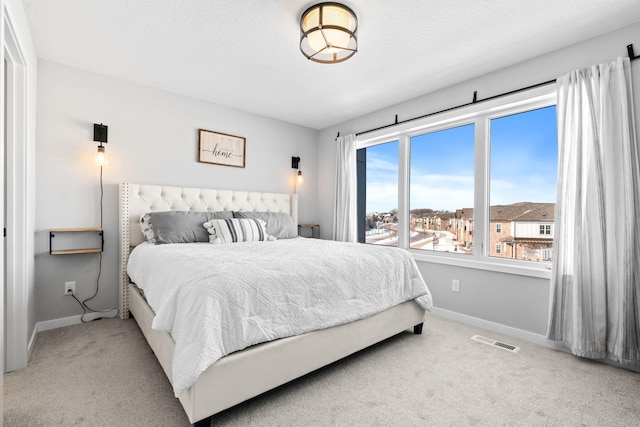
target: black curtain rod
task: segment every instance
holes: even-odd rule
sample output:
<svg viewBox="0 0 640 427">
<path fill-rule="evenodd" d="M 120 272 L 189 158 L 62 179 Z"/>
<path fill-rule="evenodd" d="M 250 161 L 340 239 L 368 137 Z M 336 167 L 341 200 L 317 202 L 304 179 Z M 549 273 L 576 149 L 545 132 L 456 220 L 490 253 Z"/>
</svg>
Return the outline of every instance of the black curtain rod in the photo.
<svg viewBox="0 0 640 427">
<path fill-rule="evenodd" d="M 434 112 L 404 120 L 398 122 L 397 115 L 395 117 L 395 121 L 394 123 L 363 131 L 356 133 L 357 136 L 383 129 L 421 119 L 461 108 L 482 102 L 488 101 L 497 98 L 528 90 L 555 82 L 556 78 L 548 81 L 517 89 L 479 100 L 477 98 L 477 91 L 474 91 L 473 98 L 471 102 L 459 105 Z"/>
<path fill-rule="evenodd" d="M 398 121 L 398 117 L 396 114 L 394 123 L 363 131 L 356 133 L 357 136 L 383 129 L 428 117 L 464 107 L 486 101 L 524 91 L 556 82 L 556 78 L 548 81 L 503 93 L 479 100 L 477 98 L 477 91 L 474 91 L 473 98 L 471 102 L 452 107 L 405 120 Z M 627 50 L 630 61 L 640 58 L 640 55 L 635 55 L 633 47 L 633 44 L 627 45 Z M 336 138 L 340 136 L 340 132 L 339 131 Z"/>
</svg>

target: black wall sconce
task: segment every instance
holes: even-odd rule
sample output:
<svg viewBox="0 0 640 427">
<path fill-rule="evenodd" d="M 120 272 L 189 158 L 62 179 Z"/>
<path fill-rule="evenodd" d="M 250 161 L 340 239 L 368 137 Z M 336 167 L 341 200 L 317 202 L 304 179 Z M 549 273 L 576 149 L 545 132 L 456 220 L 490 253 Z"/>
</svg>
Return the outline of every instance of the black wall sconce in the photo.
<svg viewBox="0 0 640 427">
<path fill-rule="evenodd" d="M 303 183 L 302 173 L 300 169 L 300 157 L 292 157 L 292 168 L 297 170 L 297 175 L 294 182 L 294 193 L 297 189 L 297 185 Z"/>
<path fill-rule="evenodd" d="M 94 157 L 94 162 L 98 167 L 107 166 L 109 163 L 109 159 L 105 151 L 103 144 L 108 142 L 108 126 L 101 124 L 94 124 L 94 141 L 99 143 L 97 152 Z"/>
</svg>

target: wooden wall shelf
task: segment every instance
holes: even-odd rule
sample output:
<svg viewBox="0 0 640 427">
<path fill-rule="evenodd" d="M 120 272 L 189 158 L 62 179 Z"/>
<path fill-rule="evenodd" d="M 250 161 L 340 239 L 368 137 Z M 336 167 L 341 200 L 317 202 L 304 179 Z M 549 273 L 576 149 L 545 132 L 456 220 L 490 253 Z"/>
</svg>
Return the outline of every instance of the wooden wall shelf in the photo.
<svg viewBox="0 0 640 427">
<path fill-rule="evenodd" d="M 103 229 L 98 227 L 91 227 L 89 228 L 58 228 L 50 229 L 50 249 L 49 253 L 52 255 L 66 255 L 75 254 L 98 253 L 104 252 L 104 240 Z M 100 237 L 100 247 L 77 248 L 69 249 L 53 249 L 53 240 L 58 233 L 97 233 Z"/>
</svg>

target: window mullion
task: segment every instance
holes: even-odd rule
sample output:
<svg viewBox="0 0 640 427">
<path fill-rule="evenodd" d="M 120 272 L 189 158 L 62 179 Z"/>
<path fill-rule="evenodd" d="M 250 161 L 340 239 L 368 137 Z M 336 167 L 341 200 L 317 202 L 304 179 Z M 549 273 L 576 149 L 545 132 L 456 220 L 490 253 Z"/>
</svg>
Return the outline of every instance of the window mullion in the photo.
<svg viewBox="0 0 640 427">
<path fill-rule="evenodd" d="M 474 203 L 474 225 L 473 233 L 474 251 L 473 256 L 477 259 L 483 259 L 489 251 L 486 247 L 487 243 L 486 237 L 489 233 L 488 227 L 489 185 L 489 119 L 485 114 L 477 117 L 475 124 L 475 170 Z"/>
<path fill-rule="evenodd" d="M 398 247 L 408 249 L 410 239 L 409 232 L 409 209 L 410 167 L 410 137 L 406 134 L 399 135 L 399 157 L 398 180 Z"/>
</svg>

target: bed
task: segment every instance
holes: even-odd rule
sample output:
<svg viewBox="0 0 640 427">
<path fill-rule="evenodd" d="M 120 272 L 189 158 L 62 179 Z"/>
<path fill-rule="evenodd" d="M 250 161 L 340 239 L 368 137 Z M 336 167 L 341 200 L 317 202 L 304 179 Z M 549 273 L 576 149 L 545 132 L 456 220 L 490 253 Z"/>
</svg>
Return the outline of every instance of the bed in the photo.
<svg viewBox="0 0 640 427">
<path fill-rule="evenodd" d="M 188 387 L 180 388 L 177 396 L 183 406 L 189 421 L 198 425 L 209 425 L 212 415 L 345 357 L 371 345 L 411 328 L 417 334 L 421 334 L 425 311 L 430 302 L 428 290 L 419 297 L 395 304 L 391 307 L 354 320 L 256 344 L 223 355 L 200 373 Z M 134 247 L 138 252 L 157 250 L 146 243 L 140 224 L 140 218 L 146 213 L 174 211 L 213 212 L 269 212 L 288 215 L 297 223 L 298 217 L 297 194 L 253 192 L 123 183 L 119 186 L 120 200 L 120 318 L 125 319 L 131 315 L 135 319 L 175 390 L 174 355 L 180 355 L 180 348 L 175 349 L 182 339 L 171 336 L 175 331 L 167 332 L 167 328 L 152 328 L 152 324 L 162 316 L 156 314 L 127 273 L 130 255 Z M 311 244 L 327 246 L 339 243 L 294 237 L 291 241 L 299 252 Z M 290 243 L 276 242 L 264 243 L 271 253 Z M 220 250 L 209 244 L 194 243 L 200 251 Z M 242 243 L 235 245 L 225 245 L 225 252 L 237 248 L 259 243 Z M 158 251 L 168 250 L 170 246 L 179 246 L 183 252 L 190 245 L 158 245 Z M 172 272 L 179 269 L 167 266 Z"/>
</svg>

